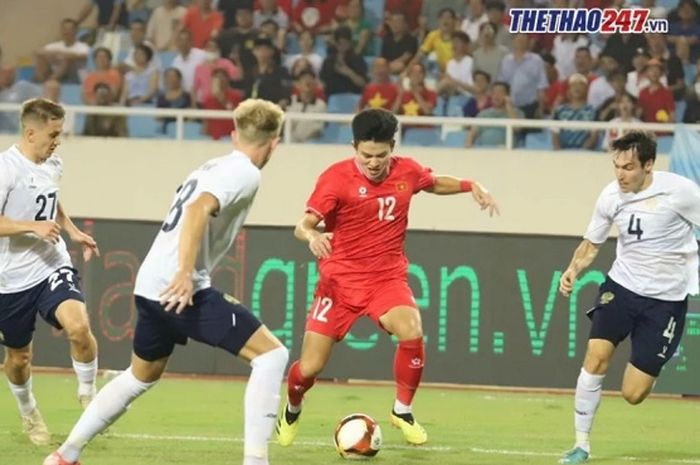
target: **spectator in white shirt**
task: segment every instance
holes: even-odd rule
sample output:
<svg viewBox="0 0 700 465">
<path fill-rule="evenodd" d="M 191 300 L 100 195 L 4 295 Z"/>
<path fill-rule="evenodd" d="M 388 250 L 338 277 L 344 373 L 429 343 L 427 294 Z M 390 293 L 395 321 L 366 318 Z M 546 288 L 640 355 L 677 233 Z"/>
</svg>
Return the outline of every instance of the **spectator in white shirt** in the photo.
<svg viewBox="0 0 700 465">
<path fill-rule="evenodd" d="M 61 22 L 61 40 L 47 44 L 36 53 L 36 63 L 35 74 L 37 82 L 43 82 L 50 78 L 65 83 L 80 83 L 78 72 L 84 68 L 90 49 L 87 44 L 77 41 L 77 24 L 75 20 L 67 18 Z"/>
<path fill-rule="evenodd" d="M 469 54 L 470 41 L 469 37 L 466 33 L 459 31 L 454 34 L 452 38 L 453 58 L 448 62 L 445 73 L 438 85 L 438 93 L 445 95 L 454 95 L 460 93 L 470 94 L 474 91 L 473 82 L 473 60 Z"/>
<path fill-rule="evenodd" d="M 191 93 L 193 88 L 195 72 L 198 66 L 207 60 L 207 53 L 201 49 L 192 47 L 192 35 L 189 30 L 183 29 L 178 34 L 176 41 L 176 45 L 179 53 L 173 62 L 172 67 L 178 69 L 182 75 L 182 87 L 186 92 Z"/>
<path fill-rule="evenodd" d="M 472 42 L 476 43 L 478 41 L 481 25 L 489 21 L 486 13 L 485 0 L 468 0 L 469 8 L 469 15 L 462 21 L 461 30 L 467 34 Z"/>
<path fill-rule="evenodd" d="M 315 35 L 309 30 L 304 30 L 299 35 L 299 43 L 301 51 L 300 53 L 294 55 L 290 55 L 286 58 L 285 65 L 290 71 L 292 71 L 297 60 L 304 58 L 311 64 L 314 72 L 317 76 L 319 74 L 323 63 L 323 58 L 319 54 L 315 52 Z"/>
<path fill-rule="evenodd" d="M 599 62 L 600 64 L 601 75 L 590 83 L 589 88 L 587 103 L 597 110 L 607 99 L 615 95 L 615 90 L 609 81 L 614 72 L 618 70 L 619 64 L 615 58 L 608 54 L 601 53 Z"/>
<path fill-rule="evenodd" d="M 135 49 L 141 45 L 149 47 L 154 53 L 155 51 L 155 45 L 146 40 L 146 24 L 141 19 L 136 19 L 130 23 L 129 37 L 131 42 L 131 46 L 126 57 L 120 67 L 123 73 L 125 73 L 135 68 L 136 64 L 134 60 Z M 160 70 L 161 66 L 160 60 L 157 54 L 155 52 L 149 63 L 148 67 L 148 71 L 156 71 Z"/>
</svg>

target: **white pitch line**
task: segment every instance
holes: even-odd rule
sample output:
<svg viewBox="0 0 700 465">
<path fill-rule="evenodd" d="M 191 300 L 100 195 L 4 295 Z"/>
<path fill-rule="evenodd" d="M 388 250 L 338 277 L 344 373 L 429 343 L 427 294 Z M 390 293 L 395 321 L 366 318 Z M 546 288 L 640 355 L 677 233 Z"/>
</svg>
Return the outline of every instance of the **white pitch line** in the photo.
<svg viewBox="0 0 700 465">
<path fill-rule="evenodd" d="M 213 442 L 242 443 L 243 439 L 239 437 L 182 436 L 178 435 L 124 434 L 117 433 L 105 435 L 109 437 L 140 440 L 192 441 L 197 442 Z M 531 451 L 521 450 L 493 449 L 477 447 L 468 447 L 464 449 L 474 453 L 493 455 L 546 457 L 560 457 L 561 453 Z M 381 447 L 385 449 L 442 452 L 457 451 L 461 449 L 446 446 L 416 446 L 389 444 L 385 444 Z M 295 441 L 295 444 L 312 447 L 332 447 L 332 442 L 319 439 Z M 667 463 L 693 465 L 700 465 L 700 458 L 691 458 L 687 459 L 669 459 L 661 460 L 660 463 Z M 648 461 L 648 458 L 630 456 L 616 457 L 596 456 L 595 458 L 617 459 L 625 461 Z"/>
<path fill-rule="evenodd" d="M 117 433 L 104 435 L 106 438 L 113 437 L 117 438 L 141 440 L 189 441 L 196 442 L 213 442 L 236 443 L 242 443 L 244 438 L 236 437 L 219 437 L 197 436 L 162 435 L 140 434 Z M 383 444 L 382 448 L 386 449 L 427 451 L 440 452 L 448 452 L 454 450 L 451 446 L 415 446 L 405 445 Z M 295 444 L 313 447 L 334 447 L 331 440 L 324 441 L 319 438 L 314 440 L 305 440 L 295 441 Z"/>
</svg>

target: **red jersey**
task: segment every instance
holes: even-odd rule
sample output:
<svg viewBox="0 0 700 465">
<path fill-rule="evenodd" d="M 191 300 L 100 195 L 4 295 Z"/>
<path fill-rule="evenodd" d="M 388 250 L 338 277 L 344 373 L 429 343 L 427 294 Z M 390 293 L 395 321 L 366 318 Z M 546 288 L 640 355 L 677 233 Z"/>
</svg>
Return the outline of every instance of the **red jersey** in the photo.
<svg viewBox="0 0 700 465">
<path fill-rule="evenodd" d="M 412 158 L 392 156 L 387 178 L 380 182 L 373 182 L 363 174 L 353 157 L 334 164 L 321 174 L 315 188 L 308 201 L 306 211 L 315 214 L 324 220 L 326 232 L 333 232 L 332 252 L 329 258 L 320 261 L 321 278 L 344 279 L 354 281 L 393 279 L 406 275 L 408 262 L 404 254 L 404 244 L 407 228 L 410 203 L 413 195 L 434 185 L 435 179 L 430 169 L 422 166 Z"/>
<path fill-rule="evenodd" d="M 360 108 L 383 108 L 389 110 L 391 110 L 398 95 L 396 84 L 390 82 L 386 83 L 370 83 L 365 86 L 360 104 Z"/>
<path fill-rule="evenodd" d="M 642 121 L 646 122 L 673 123 L 670 117 L 671 112 L 675 112 L 675 103 L 673 94 L 668 88 L 661 86 L 653 91 L 648 86 L 640 91 L 639 100 L 639 104 L 642 109 Z"/>
<path fill-rule="evenodd" d="M 408 91 L 405 91 L 402 100 L 402 104 L 399 109 L 399 114 L 410 116 L 431 116 L 430 114 L 426 115 L 421 108 L 412 92 Z M 424 87 L 420 95 L 425 101 L 431 104 L 434 109 L 437 102 L 437 93 Z"/>
</svg>

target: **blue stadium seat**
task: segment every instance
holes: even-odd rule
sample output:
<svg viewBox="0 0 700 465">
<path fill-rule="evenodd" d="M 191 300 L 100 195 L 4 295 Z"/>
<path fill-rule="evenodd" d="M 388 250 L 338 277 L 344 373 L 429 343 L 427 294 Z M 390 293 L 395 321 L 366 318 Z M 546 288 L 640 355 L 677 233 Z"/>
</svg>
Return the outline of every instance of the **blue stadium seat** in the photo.
<svg viewBox="0 0 700 465">
<path fill-rule="evenodd" d="M 349 124 L 344 124 L 340 126 L 337 138 L 337 142 L 340 144 L 350 144 L 353 139 L 352 129 Z"/>
<path fill-rule="evenodd" d="M 687 107 L 687 103 L 685 100 L 675 101 L 676 108 L 675 109 L 675 122 L 682 122 L 683 118 L 683 116 Z"/>
<path fill-rule="evenodd" d="M 696 64 L 692 63 L 684 64 L 684 78 L 686 85 L 691 86 L 694 84 L 696 77 L 697 71 Z"/>
<path fill-rule="evenodd" d="M 542 150 L 553 150 L 551 135 L 550 131 L 546 130 L 535 132 L 527 132 L 525 139 L 525 149 Z"/>
<path fill-rule="evenodd" d="M 457 94 L 448 98 L 446 112 L 445 116 L 452 117 L 464 117 L 463 108 L 465 104 L 469 101 L 469 97 L 461 94 Z"/>
<path fill-rule="evenodd" d="M 34 76 L 34 72 L 35 70 L 34 66 L 25 66 L 17 68 L 16 73 L 16 79 L 19 81 L 27 81 L 31 82 Z"/>
<path fill-rule="evenodd" d="M 664 154 L 669 154 L 671 151 L 673 143 L 673 135 L 669 135 L 665 136 L 657 136 L 657 153 Z"/>
<path fill-rule="evenodd" d="M 440 132 L 440 128 L 410 128 L 406 129 L 402 138 L 402 144 L 408 146 L 437 146 L 441 144 Z"/>
<path fill-rule="evenodd" d="M 319 142 L 324 143 L 338 143 L 339 138 L 340 124 L 338 123 L 327 123 L 319 140 Z"/>
<path fill-rule="evenodd" d="M 447 147 L 458 148 L 464 148 L 466 135 L 466 130 L 462 131 L 453 131 L 447 133 L 443 142 L 443 146 Z"/>
<path fill-rule="evenodd" d="M 365 0 L 364 3 L 365 13 L 365 17 L 371 24 L 373 30 L 377 28 L 382 22 L 384 17 L 385 1 L 383 0 Z"/>
<path fill-rule="evenodd" d="M 158 56 L 160 60 L 161 65 L 161 69 L 164 70 L 170 67 L 177 56 L 177 52 L 171 51 L 163 51 L 159 52 Z"/>
<path fill-rule="evenodd" d="M 61 84 L 61 99 L 65 104 L 70 105 L 81 105 L 81 84 Z"/>
<path fill-rule="evenodd" d="M 158 137 L 160 128 L 159 124 L 154 117 L 137 115 L 133 115 L 127 117 L 128 135 L 132 138 L 153 138 Z"/>
<path fill-rule="evenodd" d="M 286 53 L 290 55 L 294 55 L 300 53 L 300 47 L 298 37 L 295 33 L 288 33 L 286 39 Z"/>
<path fill-rule="evenodd" d="M 356 108 L 359 103 L 361 96 L 358 94 L 345 93 L 341 94 L 334 94 L 328 97 L 327 113 L 337 113 L 350 114 L 354 113 Z"/>
</svg>

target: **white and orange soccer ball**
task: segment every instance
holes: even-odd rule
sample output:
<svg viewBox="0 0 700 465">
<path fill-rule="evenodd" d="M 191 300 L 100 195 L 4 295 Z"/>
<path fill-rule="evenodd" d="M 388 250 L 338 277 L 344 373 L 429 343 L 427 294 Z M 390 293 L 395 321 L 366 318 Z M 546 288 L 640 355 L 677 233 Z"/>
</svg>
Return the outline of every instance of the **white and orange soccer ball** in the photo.
<svg viewBox="0 0 700 465">
<path fill-rule="evenodd" d="M 370 416 L 360 413 L 356 413 L 347 416 L 341 420 L 336 427 L 334 436 L 334 440 L 337 451 L 343 458 L 350 459 L 367 459 L 375 456 L 380 450 L 382 443 L 381 427 Z"/>
</svg>

